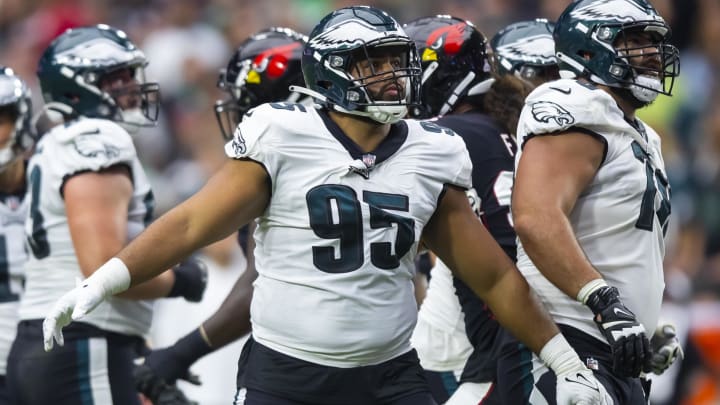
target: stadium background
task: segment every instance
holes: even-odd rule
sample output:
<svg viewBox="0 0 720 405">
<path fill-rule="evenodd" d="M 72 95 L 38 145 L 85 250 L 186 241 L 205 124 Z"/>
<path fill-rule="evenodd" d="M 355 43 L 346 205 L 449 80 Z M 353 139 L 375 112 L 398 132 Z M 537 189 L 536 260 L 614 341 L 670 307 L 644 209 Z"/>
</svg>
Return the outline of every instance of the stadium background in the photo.
<svg viewBox="0 0 720 405">
<path fill-rule="evenodd" d="M 222 142 L 212 109 L 213 101 L 222 96 L 215 87 L 218 69 L 224 66 L 236 45 L 253 32 L 269 26 L 286 26 L 308 34 L 319 18 L 336 8 L 358 3 L 347 1 L 315 0 L 148 0 L 0 0 L 0 63 L 14 68 L 32 87 L 36 109 L 42 103 L 34 73 L 40 53 L 55 36 L 70 27 L 103 22 L 125 30 L 149 57 L 148 80 L 160 82 L 163 101 L 160 126 L 136 134 L 137 149 L 151 177 L 161 213 L 194 192 L 223 161 Z M 673 43 L 681 49 L 681 73 L 672 98 L 663 97 L 640 115 L 663 136 L 664 153 L 672 188 L 672 209 L 670 241 L 666 257 L 666 316 L 676 322 L 687 351 L 682 367 L 673 367 L 668 376 L 654 384 L 658 404 L 720 404 L 720 102 L 718 78 L 720 71 L 720 0 L 650 0 L 673 28 Z M 508 23 L 541 16 L 554 21 L 570 0 L 368 0 L 363 3 L 380 7 L 403 22 L 425 15 L 444 13 L 468 19 L 489 37 Z M 191 311 L 199 322 L 218 304 L 245 262 L 232 238 L 208 248 L 204 253 L 220 276 L 212 277 L 217 288 L 199 309 L 173 308 L 170 312 Z M 171 331 L 170 335 L 156 338 L 168 344 L 184 330 Z M 173 321 L 166 321 L 160 329 L 173 329 Z M 235 360 L 223 355 L 219 360 L 234 365 Z M 189 329 L 188 312 L 180 315 Z"/>
</svg>

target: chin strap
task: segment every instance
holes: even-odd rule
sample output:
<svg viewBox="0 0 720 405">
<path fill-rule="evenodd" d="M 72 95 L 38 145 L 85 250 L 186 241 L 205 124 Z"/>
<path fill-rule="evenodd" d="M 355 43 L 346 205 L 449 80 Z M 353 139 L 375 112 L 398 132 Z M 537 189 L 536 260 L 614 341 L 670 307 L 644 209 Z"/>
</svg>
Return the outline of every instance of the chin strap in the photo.
<svg viewBox="0 0 720 405">
<path fill-rule="evenodd" d="M 343 108 L 334 103 L 328 102 L 327 97 L 313 90 L 299 86 L 292 85 L 288 87 L 290 91 L 310 96 L 316 99 L 321 103 L 330 104 L 332 109 L 338 112 L 370 118 L 371 119 L 382 124 L 390 124 L 400 121 L 407 113 L 407 109 L 406 105 L 370 106 L 365 107 L 367 111 L 349 110 Z"/>
<path fill-rule="evenodd" d="M 289 87 L 289 91 L 307 95 L 318 100 L 319 102 L 323 103 L 327 103 L 327 98 L 323 95 L 315 91 L 301 86 L 291 85 Z"/>
</svg>

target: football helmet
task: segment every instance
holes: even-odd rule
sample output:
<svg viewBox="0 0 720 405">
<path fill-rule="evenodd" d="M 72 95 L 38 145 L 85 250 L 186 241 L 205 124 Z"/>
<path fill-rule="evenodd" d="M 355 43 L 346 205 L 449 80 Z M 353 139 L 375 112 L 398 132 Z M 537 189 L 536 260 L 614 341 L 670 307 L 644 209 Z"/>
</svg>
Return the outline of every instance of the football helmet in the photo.
<svg viewBox="0 0 720 405">
<path fill-rule="evenodd" d="M 418 104 L 420 89 L 420 65 L 415 45 L 396 21 L 383 11 L 368 6 L 354 6 L 337 10 L 324 17 L 311 33 L 302 55 L 302 70 L 307 88 L 296 89 L 314 97 L 322 104 L 337 111 L 360 116 L 382 123 L 393 123 L 405 117 L 408 107 Z"/>
<path fill-rule="evenodd" d="M 44 99 L 50 108 L 57 110 L 70 117 L 81 116 L 107 119 L 133 127 L 154 125 L 157 119 L 159 108 L 159 84 L 145 82 L 144 69 L 148 63 L 143 52 L 132 43 L 124 32 L 103 24 L 93 26 L 68 29 L 54 40 L 46 49 L 40 59 L 37 72 Z M 105 84 L 111 80 L 110 88 Z"/>
<path fill-rule="evenodd" d="M 20 157 L 35 144 L 37 137 L 31 123 L 32 112 L 31 93 L 25 82 L 16 75 L 12 69 L 4 66 L 0 66 L 0 115 L 7 116 L 14 122 L 14 126 L 7 144 L 0 149 L 0 172 L 6 168 L 19 157 Z"/>
<path fill-rule="evenodd" d="M 516 22 L 504 28 L 494 35 L 490 42 L 493 53 L 496 70 L 498 74 L 512 74 L 536 85 L 546 81 L 559 78 L 557 60 L 555 56 L 555 50 L 553 36 L 554 24 L 545 19 L 537 19 L 528 21 Z"/>
<path fill-rule="evenodd" d="M 410 22 L 404 26 L 407 33 L 415 42 L 421 57 L 422 71 L 422 105 L 410 111 L 414 118 L 427 118 L 444 115 L 452 111 L 460 100 L 466 97 L 486 93 L 494 81 L 488 55 L 488 46 L 486 38 L 471 22 L 447 15 L 438 15 L 430 17 L 423 17 Z"/>
<path fill-rule="evenodd" d="M 553 33 L 557 58 L 563 77 L 583 77 L 592 82 L 603 85 L 628 90 L 627 94 L 634 98 L 638 105 L 645 105 L 651 102 L 660 94 L 670 95 L 674 84 L 674 80 L 679 73 L 679 54 L 677 48 L 667 43 L 671 33 L 669 27 L 664 20 L 646 0 L 578 0 L 569 5 L 558 19 Z M 650 35 L 653 43 L 648 47 L 628 47 L 627 35 L 633 33 L 642 33 Z M 641 61 L 653 56 L 659 60 L 657 66 L 641 65 Z"/>
<path fill-rule="evenodd" d="M 231 58 L 226 68 L 221 70 L 217 86 L 230 95 L 228 99 L 216 101 L 214 109 L 224 139 L 231 139 L 235 128 L 248 110 L 263 103 L 284 101 L 293 102 L 302 102 L 300 93 L 290 91 L 289 86 L 293 85 L 300 86 L 304 85 L 301 67 L 302 50 L 307 41 L 307 37 L 287 28 L 274 27 L 253 34 L 240 45 Z"/>
</svg>

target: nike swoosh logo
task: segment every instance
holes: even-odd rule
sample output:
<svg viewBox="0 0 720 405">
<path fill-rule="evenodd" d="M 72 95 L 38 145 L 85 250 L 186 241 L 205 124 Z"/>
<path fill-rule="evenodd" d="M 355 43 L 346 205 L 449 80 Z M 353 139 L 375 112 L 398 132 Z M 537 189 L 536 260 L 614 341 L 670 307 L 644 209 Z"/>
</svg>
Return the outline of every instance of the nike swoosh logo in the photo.
<svg viewBox="0 0 720 405">
<path fill-rule="evenodd" d="M 247 112 L 246 111 L 245 116 L 250 117 L 253 115 L 254 111 L 255 110 L 251 110 Z"/>
<path fill-rule="evenodd" d="M 595 384 L 588 380 L 583 374 L 579 373 L 575 374 L 575 379 L 570 379 L 570 377 L 565 377 L 566 382 L 576 383 L 582 385 L 599 392 L 599 387 Z"/>
<path fill-rule="evenodd" d="M 571 89 L 569 88 L 564 89 L 553 87 L 549 87 L 552 89 L 567 95 L 571 94 Z"/>
<path fill-rule="evenodd" d="M 613 312 L 617 315 L 623 315 L 629 317 L 633 317 L 633 315 L 626 311 L 621 309 L 622 308 L 613 308 Z"/>
</svg>

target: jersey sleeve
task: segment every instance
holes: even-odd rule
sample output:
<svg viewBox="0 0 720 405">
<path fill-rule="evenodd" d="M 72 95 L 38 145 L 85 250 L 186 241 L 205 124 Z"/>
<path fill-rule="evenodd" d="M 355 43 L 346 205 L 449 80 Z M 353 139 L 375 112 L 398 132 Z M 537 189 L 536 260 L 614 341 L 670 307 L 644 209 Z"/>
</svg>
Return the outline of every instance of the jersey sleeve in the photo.
<svg viewBox="0 0 720 405">
<path fill-rule="evenodd" d="M 426 153 L 418 170 L 424 171 L 426 175 L 444 184 L 450 184 L 467 190 L 472 187 L 472 165 L 469 154 L 463 139 L 451 130 L 428 121 L 408 121 L 410 131 L 417 131 L 426 143 L 427 148 Z"/>
<path fill-rule="evenodd" d="M 582 84 L 574 80 L 565 79 L 551 82 L 542 85 L 535 89 L 527 98 L 519 120 L 517 135 L 521 149 L 527 140 L 534 136 L 549 134 L 560 134 L 567 131 L 584 132 L 596 137 L 607 144 L 604 134 L 611 123 L 623 121 L 622 113 L 614 100 L 608 93 L 589 84 Z"/>
<path fill-rule="evenodd" d="M 273 127 L 272 123 L 276 118 L 273 117 L 273 109 L 267 104 L 263 104 L 249 111 L 244 117 L 240 124 L 236 128 L 232 140 L 225 145 L 225 152 L 228 157 L 234 159 L 249 159 L 257 162 L 263 165 L 269 173 L 275 173 L 278 166 L 278 155 L 273 152 L 276 141 L 273 136 Z"/>
<path fill-rule="evenodd" d="M 120 126 L 110 121 L 87 119 L 68 127 L 58 139 L 58 146 L 59 150 L 55 153 L 57 169 L 63 172 L 63 177 L 69 177 L 80 172 L 97 172 L 122 163 L 132 169 L 132 163 L 136 157 L 136 151 L 131 136 Z"/>
</svg>

